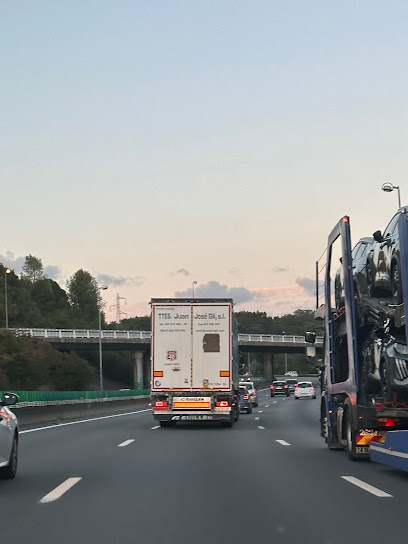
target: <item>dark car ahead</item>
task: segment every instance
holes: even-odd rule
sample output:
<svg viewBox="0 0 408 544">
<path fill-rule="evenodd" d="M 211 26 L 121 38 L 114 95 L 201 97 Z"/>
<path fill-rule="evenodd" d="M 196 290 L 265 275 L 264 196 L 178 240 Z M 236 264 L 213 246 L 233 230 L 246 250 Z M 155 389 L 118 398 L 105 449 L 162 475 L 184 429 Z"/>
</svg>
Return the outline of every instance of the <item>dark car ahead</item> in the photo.
<svg viewBox="0 0 408 544">
<path fill-rule="evenodd" d="M 364 295 L 368 295 L 367 262 L 368 255 L 374 244 L 374 237 L 363 237 L 357 242 L 352 251 L 353 276 L 354 282 L 354 288 L 357 296 Z M 339 308 L 345 306 L 344 277 L 343 267 L 341 267 L 336 271 L 335 284 L 335 295 L 336 307 Z"/>
<path fill-rule="evenodd" d="M 294 393 L 296 387 L 298 383 L 298 379 L 293 378 L 290 378 L 286 379 L 286 384 L 288 385 L 289 393 Z"/>
<path fill-rule="evenodd" d="M 371 296 L 376 296 L 382 294 L 392 297 L 395 304 L 399 304 L 403 303 L 400 264 L 400 248 L 398 222 L 401 213 L 407 213 L 408 207 L 401 207 L 391 220 L 382 234 L 381 231 L 376 231 L 373 235 L 375 241 L 367 259 L 368 273 L 367 271 L 368 285 L 368 289 Z"/>
<path fill-rule="evenodd" d="M 245 411 L 249 414 L 252 413 L 252 402 L 251 397 L 248 390 L 246 386 L 240 386 L 239 389 L 240 396 L 239 403 L 240 411 Z"/>
<path fill-rule="evenodd" d="M 276 396 L 274 395 L 281 394 L 286 396 L 290 396 L 289 387 L 286 382 L 287 381 L 275 381 L 271 384 L 270 389 L 270 391 L 271 397 Z"/>
</svg>

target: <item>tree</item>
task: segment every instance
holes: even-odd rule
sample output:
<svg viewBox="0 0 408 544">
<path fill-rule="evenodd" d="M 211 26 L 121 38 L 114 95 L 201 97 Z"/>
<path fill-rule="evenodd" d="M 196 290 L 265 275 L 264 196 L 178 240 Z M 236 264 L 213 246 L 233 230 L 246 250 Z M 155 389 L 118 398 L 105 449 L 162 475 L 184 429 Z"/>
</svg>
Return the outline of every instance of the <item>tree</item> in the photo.
<svg viewBox="0 0 408 544">
<path fill-rule="evenodd" d="M 25 258 L 25 262 L 22 269 L 21 277 L 26 279 L 33 283 L 40 279 L 44 278 L 43 264 L 41 259 L 30 254 Z"/>
<path fill-rule="evenodd" d="M 97 282 L 89 272 L 79 269 L 67 282 L 68 294 L 69 301 L 73 305 L 76 315 L 80 321 L 79 325 L 83 327 L 98 327 L 99 297 L 99 291 Z"/>
</svg>

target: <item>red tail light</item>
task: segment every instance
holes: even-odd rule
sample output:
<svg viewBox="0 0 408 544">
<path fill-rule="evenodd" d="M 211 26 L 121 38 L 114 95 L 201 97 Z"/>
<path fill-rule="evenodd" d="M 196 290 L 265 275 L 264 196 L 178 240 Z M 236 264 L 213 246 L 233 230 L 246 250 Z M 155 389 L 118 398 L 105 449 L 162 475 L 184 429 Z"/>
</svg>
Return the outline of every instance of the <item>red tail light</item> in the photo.
<svg viewBox="0 0 408 544">
<path fill-rule="evenodd" d="M 272 390 L 275 388 L 272 384 L 270 387 L 271 391 Z"/>
<path fill-rule="evenodd" d="M 227 407 L 229 406 L 229 402 L 227 401 L 217 401 L 216 403 L 216 407 Z"/>
<path fill-rule="evenodd" d="M 312 385 L 311 390 L 314 390 L 314 387 Z"/>
<path fill-rule="evenodd" d="M 156 401 L 155 403 L 155 407 L 159 407 L 163 408 L 164 407 L 168 407 L 168 402 L 166 401 Z"/>
<path fill-rule="evenodd" d="M 396 424 L 392 418 L 388 418 L 385 424 L 386 427 L 395 427 L 396 425 Z"/>
<path fill-rule="evenodd" d="M 246 400 L 247 400 L 249 399 L 249 395 L 247 394 L 248 395 L 244 395 L 243 399 Z"/>
<path fill-rule="evenodd" d="M 283 387 L 287 389 L 288 387 L 288 385 L 286 385 Z"/>
</svg>

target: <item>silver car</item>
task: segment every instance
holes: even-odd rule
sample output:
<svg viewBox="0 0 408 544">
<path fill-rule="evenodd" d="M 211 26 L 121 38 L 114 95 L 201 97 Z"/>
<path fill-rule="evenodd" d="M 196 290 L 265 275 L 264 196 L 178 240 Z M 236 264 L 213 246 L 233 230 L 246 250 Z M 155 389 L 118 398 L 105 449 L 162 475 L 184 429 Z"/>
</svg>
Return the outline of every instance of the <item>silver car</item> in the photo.
<svg viewBox="0 0 408 544">
<path fill-rule="evenodd" d="M 3 399 L 0 403 L 0 479 L 11 479 L 15 477 L 17 471 L 18 449 L 18 421 L 16 416 L 8 407 L 18 402 L 19 398 L 18 396 L 12 393 L 4 393 Z"/>
<path fill-rule="evenodd" d="M 242 386 L 247 386 L 248 392 L 251 398 L 252 404 L 255 407 L 259 406 L 258 405 L 258 401 L 255 387 L 253 382 L 251 381 L 240 381 L 239 385 Z"/>
</svg>

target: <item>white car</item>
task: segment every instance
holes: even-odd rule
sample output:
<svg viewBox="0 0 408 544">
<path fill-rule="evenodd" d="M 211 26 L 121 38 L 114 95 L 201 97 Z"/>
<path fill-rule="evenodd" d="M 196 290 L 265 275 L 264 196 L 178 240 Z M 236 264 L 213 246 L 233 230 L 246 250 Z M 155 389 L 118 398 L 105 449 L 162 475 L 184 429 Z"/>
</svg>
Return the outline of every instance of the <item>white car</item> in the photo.
<svg viewBox="0 0 408 544">
<path fill-rule="evenodd" d="M 284 376 L 291 377 L 295 378 L 299 376 L 298 375 L 297 371 L 289 371 L 285 373 Z"/>
<path fill-rule="evenodd" d="M 16 415 L 7 407 L 18 402 L 19 398 L 18 396 L 12 393 L 4 393 L 3 397 L 3 401 L 0 402 L 0 479 L 11 479 L 15 477 L 17 471 L 18 453 L 18 421 Z"/>
<path fill-rule="evenodd" d="M 251 398 L 252 404 L 255 407 L 259 406 L 258 405 L 258 401 L 255 387 L 253 382 L 251 381 L 240 381 L 238 386 L 246 386 L 249 394 Z"/>
<path fill-rule="evenodd" d="M 311 398 L 315 399 L 316 395 L 315 390 L 312 383 L 308 381 L 301 381 L 303 382 L 298 382 L 297 386 L 295 388 L 294 395 L 295 399 L 304 398 Z"/>
</svg>

